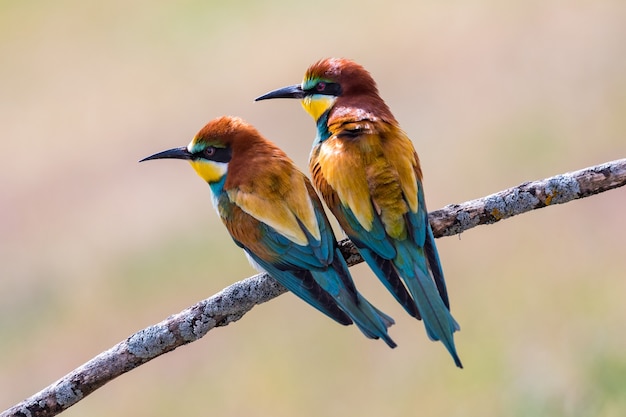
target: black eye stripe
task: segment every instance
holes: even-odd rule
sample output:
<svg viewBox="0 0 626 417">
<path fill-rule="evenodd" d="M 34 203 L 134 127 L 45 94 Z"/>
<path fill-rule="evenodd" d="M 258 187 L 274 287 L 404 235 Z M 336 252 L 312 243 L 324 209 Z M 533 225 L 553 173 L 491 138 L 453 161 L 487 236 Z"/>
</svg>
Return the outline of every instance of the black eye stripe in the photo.
<svg viewBox="0 0 626 417">
<path fill-rule="evenodd" d="M 196 160 L 201 158 L 217 162 L 226 163 L 230 161 L 232 157 L 232 150 L 229 148 L 221 148 L 210 146 L 194 155 Z"/>
<path fill-rule="evenodd" d="M 340 96 L 342 92 L 341 87 L 338 83 L 320 81 L 310 88 L 304 91 L 308 95 L 317 94 L 335 96 Z"/>
</svg>

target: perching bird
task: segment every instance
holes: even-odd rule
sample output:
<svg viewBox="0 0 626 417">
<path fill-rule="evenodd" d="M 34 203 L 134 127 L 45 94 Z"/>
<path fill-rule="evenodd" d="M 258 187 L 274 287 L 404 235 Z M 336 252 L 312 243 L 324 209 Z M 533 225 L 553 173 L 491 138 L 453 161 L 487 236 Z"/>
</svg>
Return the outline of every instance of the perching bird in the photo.
<svg viewBox="0 0 626 417">
<path fill-rule="evenodd" d="M 381 338 L 392 348 L 396 346 L 386 331 L 394 322 L 392 318 L 379 311 L 357 292 L 346 263 L 339 250 L 336 240 L 321 203 L 310 182 L 281 149 L 263 137 L 256 129 L 239 118 L 225 116 L 213 120 L 200 130 L 187 147 L 176 148 L 157 153 L 142 160 L 169 158 L 187 160 L 201 178 L 210 185 L 214 205 L 221 219 L 237 245 L 244 249 L 254 265 L 267 272 L 289 290 L 331 318 L 343 325 L 355 323 L 367 337 L 375 339 Z"/>
<path fill-rule="evenodd" d="M 379 95 L 375 81 L 363 67 L 351 60 L 330 58 L 319 61 L 308 68 L 301 84 L 286 87 L 272 91 L 255 99 L 290 98 L 300 99 L 304 108 L 316 121 L 317 133 L 310 156 L 309 166 L 314 184 L 348 236 L 359 249 L 366 262 L 409 314 L 424 321 L 428 336 L 433 340 L 441 340 L 452 356 L 457 366 L 462 368 L 452 334 L 460 328 L 450 313 L 446 286 L 425 203 L 419 159 L 411 141 L 402 130 L 387 105 Z"/>
</svg>

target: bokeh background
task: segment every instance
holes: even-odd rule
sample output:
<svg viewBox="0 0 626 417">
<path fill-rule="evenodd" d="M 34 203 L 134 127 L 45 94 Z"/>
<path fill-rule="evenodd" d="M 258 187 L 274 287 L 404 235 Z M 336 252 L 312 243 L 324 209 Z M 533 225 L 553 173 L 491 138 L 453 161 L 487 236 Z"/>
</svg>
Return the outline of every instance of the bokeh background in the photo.
<svg viewBox="0 0 626 417">
<path fill-rule="evenodd" d="M 136 331 L 213 294 L 254 272 L 219 222 L 211 205 L 209 189 L 186 164 L 168 161 L 137 164 L 138 159 L 166 148 L 185 145 L 208 120 L 224 114 L 241 115 L 283 148 L 305 169 L 315 126 L 295 101 L 252 102 L 253 98 L 273 88 L 299 82 L 306 67 L 323 56 L 352 57 L 372 72 L 384 97 L 421 154 L 429 209 L 477 198 L 511 186 L 626 156 L 626 4 L 623 0 L 471 2 L 279 1 L 34 1 L 0 1 L 0 410 L 12 406 Z M 428 342 L 421 324 L 407 317 L 364 266 L 352 268 L 359 287 L 374 303 L 397 319 L 391 333 L 400 346 L 391 352 L 383 343 L 366 340 L 355 328 L 341 328 L 289 294 L 256 308 L 241 320 L 118 378 L 65 412 L 65 416 L 169 415 L 282 416 L 622 416 L 626 414 L 626 190 L 617 190 L 580 201 L 544 209 L 438 241 L 455 315 L 463 327 L 455 340 L 466 368 L 458 371 L 442 345 Z"/>
</svg>

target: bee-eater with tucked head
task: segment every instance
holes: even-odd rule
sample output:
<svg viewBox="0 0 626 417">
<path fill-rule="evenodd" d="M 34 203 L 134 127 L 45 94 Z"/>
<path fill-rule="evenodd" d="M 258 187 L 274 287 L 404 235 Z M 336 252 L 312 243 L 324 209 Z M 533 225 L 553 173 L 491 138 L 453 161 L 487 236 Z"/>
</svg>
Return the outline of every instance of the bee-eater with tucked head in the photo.
<svg viewBox="0 0 626 417">
<path fill-rule="evenodd" d="M 304 108 L 316 121 L 317 131 L 310 157 L 309 165 L 314 184 L 348 236 L 359 249 L 365 261 L 410 315 L 423 320 L 429 338 L 443 342 L 458 367 L 462 367 L 454 342 L 453 333 L 460 329 L 450 312 L 446 286 L 425 203 L 419 159 L 411 141 L 403 131 L 387 105 L 380 96 L 375 81 L 361 65 L 346 59 L 329 58 L 319 61 L 308 68 L 302 83 L 272 91 L 256 99 L 289 98 L 300 99 Z"/>
<path fill-rule="evenodd" d="M 263 137 L 254 127 L 236 117 L 221 117 L 210 122 L 196 135 L 188 146 L 163 151 L 142 160 L 169 158 L 187 160 L 196 172 L 211 188 L 215 208 L 236 244 L 246 252 L 254 265 L 265 271 L 292 292 L 331 318 L 343 325 L 355 324 L 368 338 L 383 339 L 391 348 L 396 346 L 386 329 L 393 324 L 393 319 L 375 308 L 356 290 L 345 261 L 340 252 L 334 235 L 321 203 L 310 182 L 281 149 Z"/>
</svg>

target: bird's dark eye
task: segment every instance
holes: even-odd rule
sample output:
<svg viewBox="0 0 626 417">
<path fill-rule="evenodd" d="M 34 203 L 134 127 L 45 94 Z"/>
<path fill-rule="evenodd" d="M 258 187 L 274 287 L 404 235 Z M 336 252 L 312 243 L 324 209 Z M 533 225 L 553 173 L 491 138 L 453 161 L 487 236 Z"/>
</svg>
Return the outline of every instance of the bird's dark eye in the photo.
<svg viewBox="0 0 626 417">
<path fill-rule="evenodd" d="M 328 81 L 319 81 L 305 90 L 304 89 L 305 95 L 311 95 L 315 94 L 333 96 L 341 96 L 342 90 L 340 84 Z"/>
<path fill-rule="evenodd" d="M 208 146 L 198 154 L 197 153 L 197 157 L 216 162 L 223 163 L 227 163 L 231 160 L 232 154 L 232 149 L 229 147 L 224 147 Z"/>
</svg>

